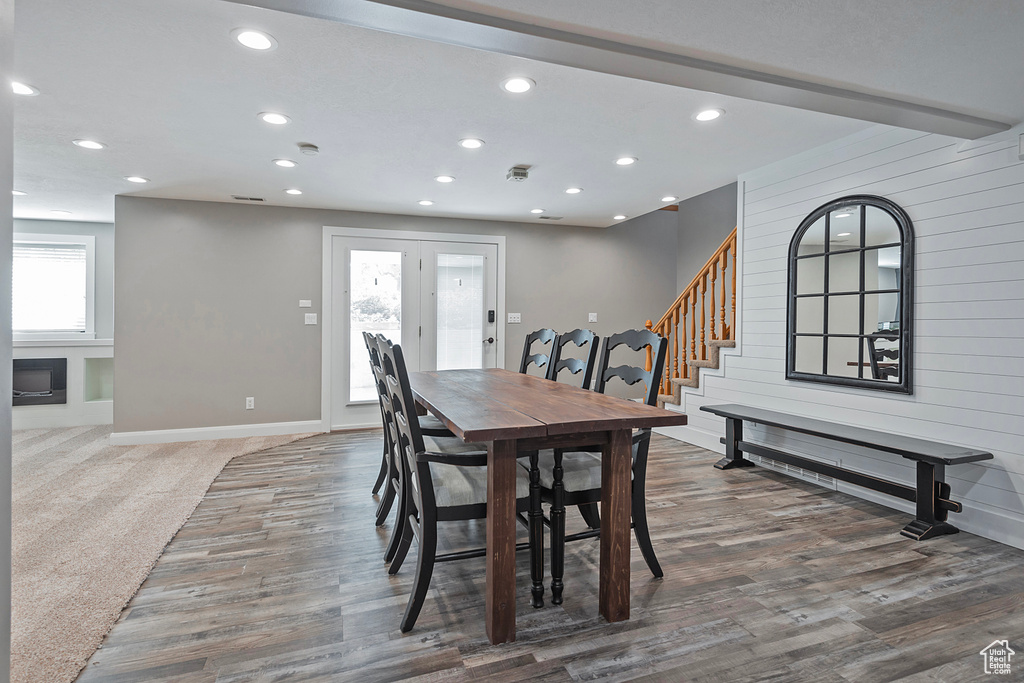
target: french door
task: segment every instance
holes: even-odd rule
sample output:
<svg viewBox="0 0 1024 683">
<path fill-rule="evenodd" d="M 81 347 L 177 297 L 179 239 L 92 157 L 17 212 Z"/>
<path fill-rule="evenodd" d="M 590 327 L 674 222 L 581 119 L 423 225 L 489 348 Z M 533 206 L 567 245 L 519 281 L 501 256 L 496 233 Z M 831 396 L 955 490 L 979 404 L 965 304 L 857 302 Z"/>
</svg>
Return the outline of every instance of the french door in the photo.
<svg viewBox="0 0 1024 683">
<path fill-rule="evenodd" d="M 492 243 L 461 242 L 335 235 L 331 239 L 330 317 L 330 428 L 343 428 L 379 423 L 376 393 L 362 333 L 382 334 L 401 345 L 409 371 L 466 368 L 498 367 L 498 244 Z"/>
</svg>

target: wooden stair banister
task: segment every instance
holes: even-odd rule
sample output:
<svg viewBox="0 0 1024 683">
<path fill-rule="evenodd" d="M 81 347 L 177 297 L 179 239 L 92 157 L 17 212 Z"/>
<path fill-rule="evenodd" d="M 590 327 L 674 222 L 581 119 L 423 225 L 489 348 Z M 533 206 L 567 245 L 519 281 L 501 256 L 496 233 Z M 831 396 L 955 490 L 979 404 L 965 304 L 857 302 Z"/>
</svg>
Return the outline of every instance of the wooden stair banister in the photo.
<svg viewBox="0 0 1024 683">
<path fill-rule="evenodd" d="M 699 367 L 718 367 L 719 348 L 735 346 L 736 314 L 736 297 L 737 229 L 735 228 L 681 293 L 657 323 L 647 322 L 645 327 L 670 340 L 659 398 L 660 402 L 681 403 L 680 386 L 697 386 Z"/>
</svg>

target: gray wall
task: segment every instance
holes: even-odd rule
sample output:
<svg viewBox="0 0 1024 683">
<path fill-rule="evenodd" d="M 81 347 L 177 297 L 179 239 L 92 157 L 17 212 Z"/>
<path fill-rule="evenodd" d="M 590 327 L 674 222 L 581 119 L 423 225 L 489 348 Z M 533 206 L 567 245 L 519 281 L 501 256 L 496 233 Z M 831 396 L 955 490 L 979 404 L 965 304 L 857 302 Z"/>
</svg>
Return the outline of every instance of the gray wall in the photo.
<svg viewBox="0 0 1024 683">
<path fill-rule="evenodd" d="M 13 96 L 8 84 L 11 80 L 14 0 L 0 0 L 0 100 L 0 322 L 0 416 L 0 682 L 9 681 L 10 642 L 11 528 L 11 415 L 12 377 L 11 316 L 12 209 L 13 168 L 12 164 Z"/>
<path fill-rule="evenodd" d="M 114 253 L 114 225 L 107 223 L 96 223 L 15 219 L 14 224 L 14 232 L 21 233 L 83 235 L 95 236 L 95 333 L 97 339 L 110 339 L 113 335 L 113 327 L 114 307 L 113 303 Z"/>
<path fill-rule="evenodd" d="M 115 374 L 114 431 L 122 432 L 320 419 L 321 326 L 303 326 L 302 312 L 322 313 L 322 226 L 351 227 L 507 236 L 506 311 L 522 312 L 522 324 L 507 327 L 506 367 L 518 367 L 523 335 L 539 327 L 590 327 L 602 335 L 659 318 L 675 297 L 676 216 L 669 212 L 657 212 L 606 229 L 420 217 L 125 197 L 115 198 Z M 244 411 L 244 396 L 258 396 L 256 411 Z M 313 309 L 297 309 L 298 299 L 313 299 Z M 587 325 L 587 312 L 598 312 L 600 323 Z"/>
<path fill-rule="evenodd" d="M 679 232 L 676 283 L 678 292 L 685 288 L 734 228 L 737 222 L 737 184 L 733 183 L 686 200 L 679 204 L 678 218 Z"/>
</svg>

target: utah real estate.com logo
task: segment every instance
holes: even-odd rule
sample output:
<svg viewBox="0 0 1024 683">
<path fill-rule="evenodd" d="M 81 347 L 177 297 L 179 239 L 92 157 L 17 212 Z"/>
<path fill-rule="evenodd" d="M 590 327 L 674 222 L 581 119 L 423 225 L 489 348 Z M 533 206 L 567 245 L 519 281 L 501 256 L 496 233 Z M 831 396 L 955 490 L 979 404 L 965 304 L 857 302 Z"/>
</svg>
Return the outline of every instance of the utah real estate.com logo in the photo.
<svg viewBox="0 0 1024 683">
<path fill-rule="evenodd" d="M 1007 640 L 996 640 L 985 648 L 980 653 L 984 659 L 984 674 L 1011 674 L 1011 659 L 1015 652 L 1011 649 Z"/>
</svg>

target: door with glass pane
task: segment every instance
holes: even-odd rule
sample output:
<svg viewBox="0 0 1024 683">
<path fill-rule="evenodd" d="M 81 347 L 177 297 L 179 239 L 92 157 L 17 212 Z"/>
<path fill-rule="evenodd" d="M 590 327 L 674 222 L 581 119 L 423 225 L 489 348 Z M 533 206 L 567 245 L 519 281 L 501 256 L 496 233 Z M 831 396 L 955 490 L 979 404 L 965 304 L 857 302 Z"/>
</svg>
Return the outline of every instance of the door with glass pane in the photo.
<svg viewBox="0 0 1024 683">
<path fill-rule="evenodd" d="M 497 245 L 484 244 L 424 241 L 420 243 L 420 257 L 423 263 L 421 278 L 421 315 L 423 330 L 420 347 L 420 365 L 422 369 L 492 368 L 497 366 L 496 276 Z"/>
</svg>

